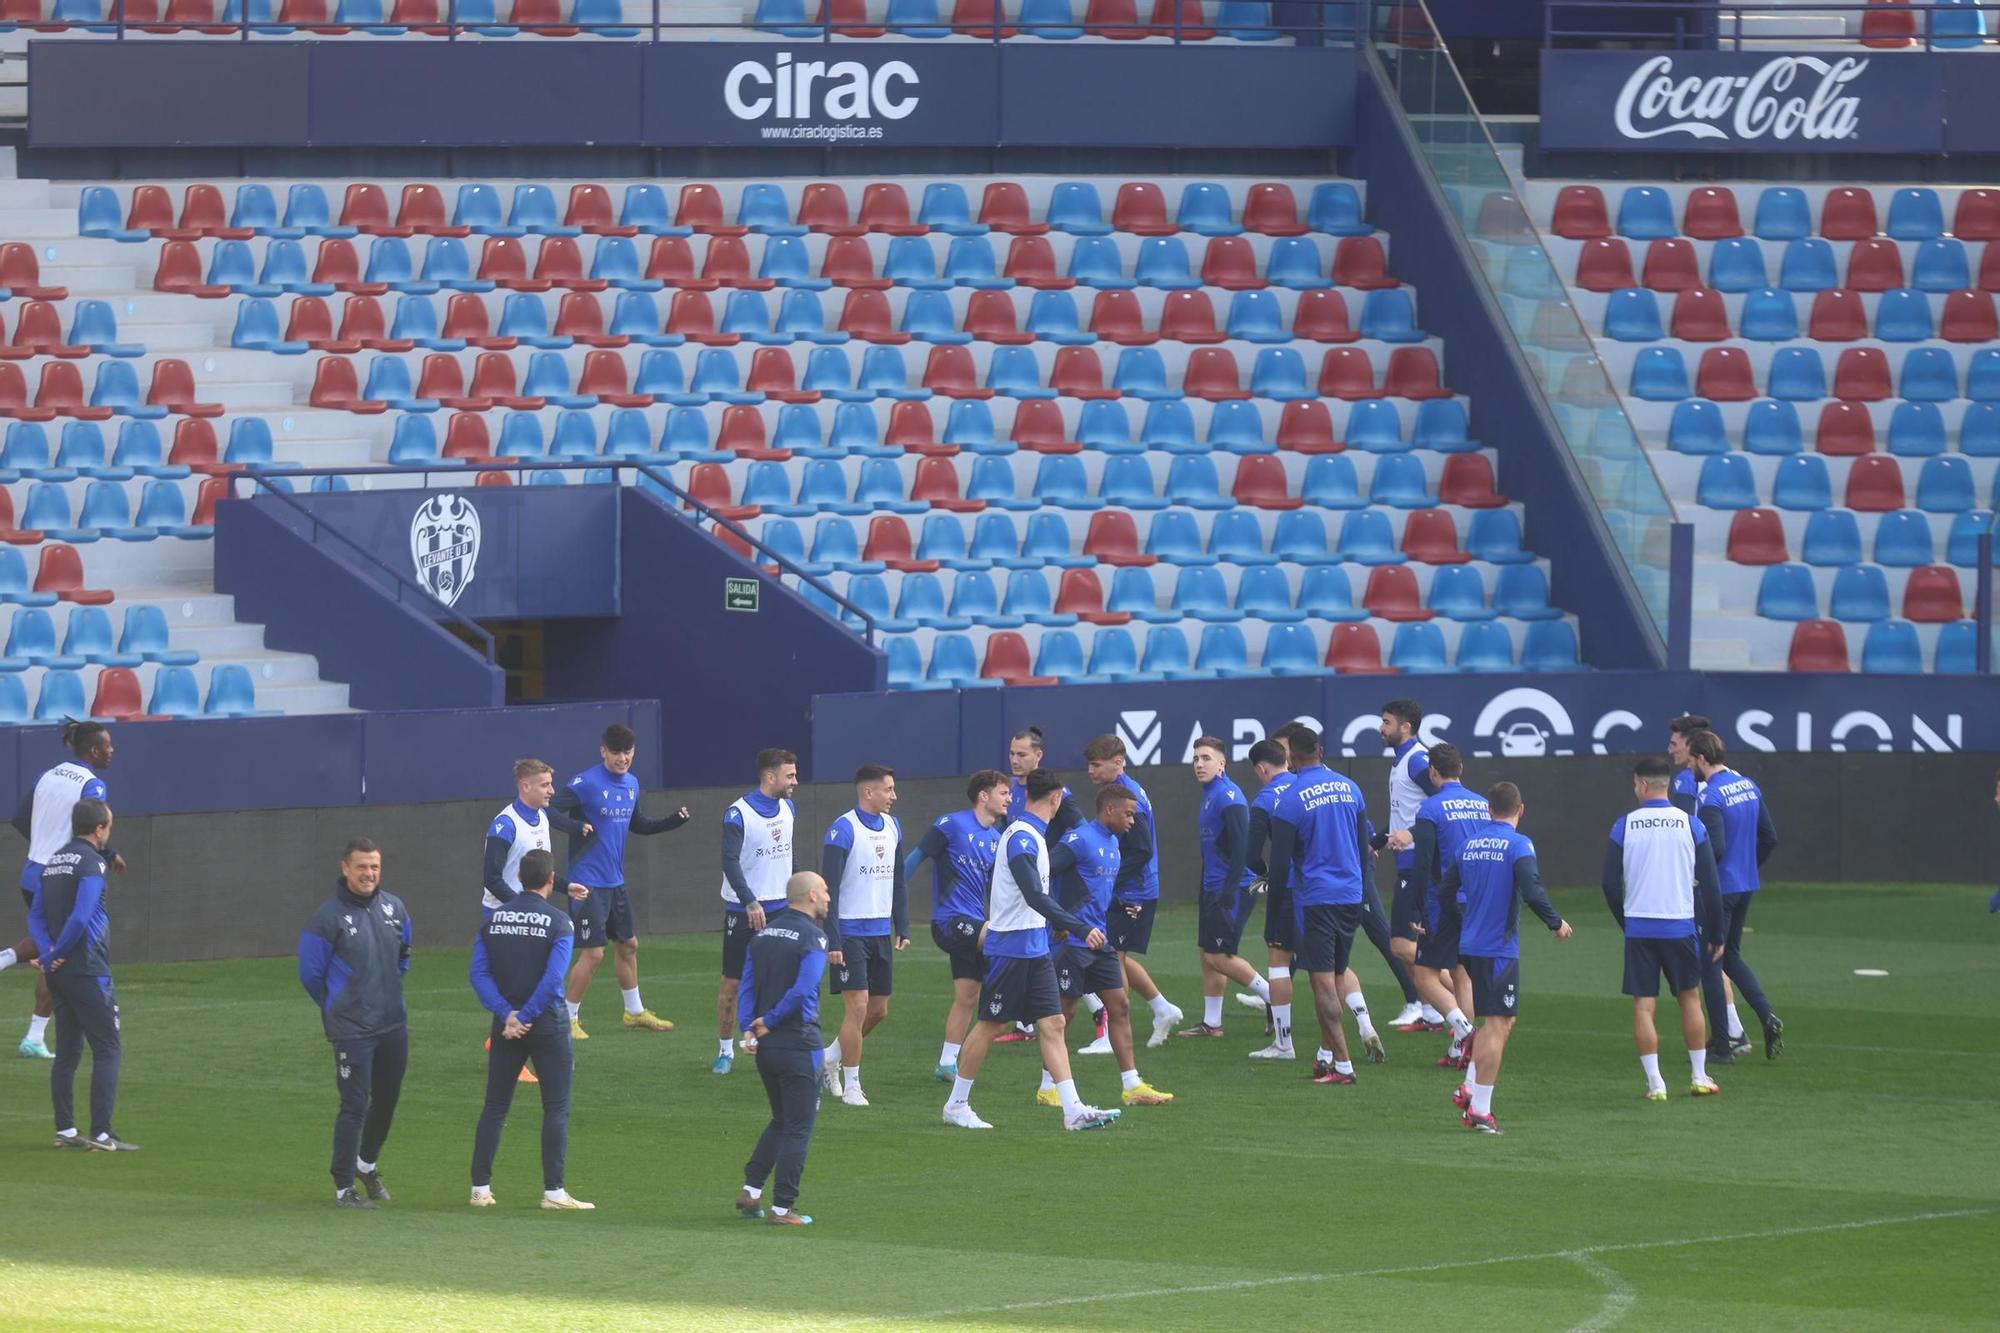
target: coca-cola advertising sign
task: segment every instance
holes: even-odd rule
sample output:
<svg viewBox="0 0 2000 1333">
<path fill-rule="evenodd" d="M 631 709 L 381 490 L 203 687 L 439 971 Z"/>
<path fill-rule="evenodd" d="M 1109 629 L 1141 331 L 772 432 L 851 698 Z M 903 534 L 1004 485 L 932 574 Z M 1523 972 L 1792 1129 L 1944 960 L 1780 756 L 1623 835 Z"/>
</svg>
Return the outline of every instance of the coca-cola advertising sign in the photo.
<svg viewBox="0 0 2000 1333">
<path fill-rule="evenodd" d="M 1544 51 L 1542 146 L 1552 149 L 1781 153 L 1936 152 L 1943 145 L 1943 81 L 1929 59 L 1841 53 Z"/>
</svg>

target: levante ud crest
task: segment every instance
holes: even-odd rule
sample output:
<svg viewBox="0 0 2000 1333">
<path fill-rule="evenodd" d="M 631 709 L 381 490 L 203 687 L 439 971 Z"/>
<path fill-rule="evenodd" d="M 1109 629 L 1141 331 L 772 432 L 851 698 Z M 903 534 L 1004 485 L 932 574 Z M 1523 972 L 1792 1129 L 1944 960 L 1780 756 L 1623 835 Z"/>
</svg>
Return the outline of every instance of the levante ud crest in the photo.
<svg viewBox="0 0 2000 1333">
<path fill-rule="evenodd" d="M 411 552 L 417 583 L 446 605 L 453 606 L 473 579 L 481 541 L 480 521 L 472 502 L 459 494 L 440 494 L 432 497 L 419 506 L 412 520 L 410 535 Z"/>
</svg>

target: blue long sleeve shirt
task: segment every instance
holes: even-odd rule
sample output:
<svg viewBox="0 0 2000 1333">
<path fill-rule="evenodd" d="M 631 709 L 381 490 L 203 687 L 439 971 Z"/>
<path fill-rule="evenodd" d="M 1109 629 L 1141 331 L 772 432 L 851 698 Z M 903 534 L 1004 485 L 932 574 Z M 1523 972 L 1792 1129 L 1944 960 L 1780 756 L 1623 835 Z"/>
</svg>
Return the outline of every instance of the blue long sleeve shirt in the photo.
<svg viewBox="0 0 2000 1333">
<path fill-rule="evenodd" d="M 574 946 L 574 928 L 568 913 L 536 893 L 525 892 L 492 912 L 475 937 L 469 972 L 471 984 L 482 1005 L 500 1019 L 513 1012 L 522 1023 L 532 1025 L 561 998 Z"/>
<path fill-rule="evenodd" d="M 29 914 L 30 930 L 46 969 L 59 962 L 72 975 L 109 975 L 109 917 L 105 902 L 105 859 L 98 849 L 82 839 L 74 839 L 52 855 L 44 865 L 38 887 L 34 890 Z"/>
<path fill-rule="evenodd" d="M 738 1028 L 747 1033 L 760 1016 L 769 1035 L 761 1042 L 761 1049 L 818 1051 L 822 1044 L 819 1022 L 819 998 L 826 965 L 826 937 L 819 924 L 806 914 L 788 906 L 770 915 L 765 928 L 753 938 L 745 957 L 737 1008 Z"/>
</svg>

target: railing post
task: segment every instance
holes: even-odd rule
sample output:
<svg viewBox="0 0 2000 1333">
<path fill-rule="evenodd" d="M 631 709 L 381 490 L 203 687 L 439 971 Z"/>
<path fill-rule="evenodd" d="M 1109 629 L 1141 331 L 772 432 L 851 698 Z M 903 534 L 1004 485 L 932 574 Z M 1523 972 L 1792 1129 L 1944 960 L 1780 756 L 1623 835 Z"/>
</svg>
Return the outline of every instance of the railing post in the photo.
<svg viewBox="0 0 2000 1333">
<path fill-rule="evenodd" d="M 1974 612 L 1977 635 L 1975 663 L 1978 674 L 1987 675 L 1993 672 L 1992 648 L 1995 536 L 1990 525 L 1979 537 L 1977 543 L 1977 565 Z"/>
<path fill-rule="evenodd" d="M 1695 530 L 1691 523 L 1677 522 L 1670 525 L 1668 621 L 1668 667 L 1675 671 L 1688 671 L 1691 665 L 1692 593 Z"/>
</svg>

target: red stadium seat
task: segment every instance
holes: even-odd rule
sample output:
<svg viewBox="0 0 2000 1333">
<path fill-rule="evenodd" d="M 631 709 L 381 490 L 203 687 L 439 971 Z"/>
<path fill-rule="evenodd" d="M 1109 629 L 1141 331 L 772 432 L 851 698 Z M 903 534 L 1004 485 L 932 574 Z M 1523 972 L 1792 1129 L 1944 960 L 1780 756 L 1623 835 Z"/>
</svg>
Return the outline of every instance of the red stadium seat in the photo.
<svg viewBox="0 0 2000 1333">
<path fill-rule="evenodd" d="M 1982 247 L 1977 277 L 1977 288 L 1989 292 L 2000 292 L 2000 245 L 1990 242 Z"/>
<path fill-rule="evenodd" d="M 1488 191 L 1482 197 L 1474 228 L 1474 234 L 1483 240 L 1502 245 L 1522 245 L 1534 243 L 1535 238 L 1531 222 L 1517 196 L 1505 191 Z"/>
<path fill-rule="evenodd" d="M 994 27 L 1000 0 L 955 0 L 951 22 L 952 29 L 956 32 L 978 38 L 990 40 L 996 35 Z M 1016 35 L 1017 29 L 1003 25 L 999 30 L 1000 37 L 1010 38 Z"/>
<path fill-rule="evenodd" d="M 718 332 L 713 306 L 707 294 L 701 291 L 682 290 L 676 292 L 670 305 L 665 327 L 666 332 L 680 334 L 690 341 L 709 346 L 734 346 L 741 342 L 740 334 Z"/>
<path fill-rule="evenodd" d="M 1350 326 L 1345 298 L 1335 289 L 1317 289 L 1299 293 L 1294 313 L 1293 331 L 1295 338 L 1327 344 L 1344 344 L 1357 341 L 1361 335 Z"/>
<path fill-rule="evenodd" d="M 877 276 L 872 253 L 865 240 L 855 236 L 837 236 L 828 240 L 820 275 L 838 286 L 855 290 L 885 291 L 893 285 L 889 279 Z"/>
<path fill-rule="evenodd" d="M 1507 499 L 1497 492 L 1492 464 L 1484 453 L 1454 453 L 1446 458 L 1440 475 L 1438 498 L 1443 503 L 1467 508 L 1486 509 L 1504 507 Z"/>
<path fill-rule="evenodd" d="M 608 280 L 585 277 L 579 248 L 574 238 L 549 236 L 542 239 L 537 257 L 534 281 L 571 291 L 600 292 L 608 289 Z"/>
<path fill-rule="evenodd" d="M 395 225 L 410 234 L 462 238 L 470 234 L 470 227 L 451 225 L 442 192 L 434 184 L 414 183 L 403 186 Z"/>
<path fill-rule="evenodd" d="M 1021 331 L 1010 294 L 1004 291 L 982 291 L 970 292 L 963 323 L 963 331 L 977 340 L 1003 345 L 1021 346 L 1036 342 L 1035 335 Z"/>
<path fill-rule="evenodd" d="M 1202 284 L 1229 290 L 1261 289 L 1267 285 L 1265 277 L 1259 270 L 1255 254 L 1245 237 L 1217 236 L 1208 239 L 1201 263 Z"/>
<path fill-rule="evenodd" d="M 483 245 L 477 275 L 479 279 L 493 282 L 498 286 L 512 290 L 540 293 L 550 290 L 553 284 L 549 280 L 529 277 L 525 252 L 519 240 L 511 237 L 488 236 Z"/>
<path fill-rule="evenodd" d="M 1150 566 L 1157 563 L 1157 557 L 1143 553 L 1133 515 L 1123 510 L 1100 510 L 1091 515 L 1084 542 L 1083 553 L 1105 564 L 1116 566 Z"/>
<path fill-rule="evenodd" d="M 637 235 L 637 227 L 618 225 L 610 193 L 603 185 L 592 183 L 578 183 L 571 187 L 563 225 L 576 227 L 588 234 L 607 236 L 633 237 Z"/>
<path fill-rule="evenodd" d="M 956 445 L 939 445 L 935 439 L 935 425 L 929 409 L 923 402 L 898 401 L 891 408 L 889 422 L 884 434 L 885 443 L 913 453 L 950 455 L 959 452 Z"/>
<path fill-rule="evenodd" d="M 517 373 L 513 361 L 501 351 L 482 352 L 474 361 L 470 396 L 510 410 L 539 411 L 546 403 L 541 397 L 526 397 L 519 394 Z"/>
<path fill-rule="evenodd" d="M 197 526 L 214 526 L 216 505 L 222 501 L 232 498 L 231 484 L 226 476 L 218 475 L 205 478 L 197 488 L 197 495 L 190 522 Z"/>
<path fill-rule="evenodd" d="M 1382 663 L 1379 637 L 1372 624 L 1347 622 L 1334 624 L 1329 631 L 1329 644 L 1325 664 L 1339 673 L 1359 675 L 1378 675 L 1395 674 L 1394 668 L 1387 667 Z"/>
<path fill-rule="evenodd" d="M 1641 278 L 1642 286 L 1656 291 L 1677 292 L 1702 286 L 1693 246 L 1687 240 L 1679 238 L 1653 240 L 1648 247 Z"/>
<path fill-rule="evenodd" d="M 909 495 L 910 500 L 928 503 L 934 508 L 950 512 L 967 513 L 982 511 L 986 506 L 984 501 L 963 499 L 957 472 L 950 457 L 925 457 L 918 460 Z"/>
<path fill-rule="evenodd" d="M 638 408 L 652 405 L 653 395 L 631 392 L 626 361 L 614 350 L 600 349 L 588 352 L 585 356 L 575 390 L 578 395 L 595 395 L 602 405 Z M 781 349 L 765 349 L 776 351 L 783 355 Z"/>
<path fill-rule="evenodd" d="M 1049 229 L 1047 225 L 1033 222 L 1026 193 L 1020 183 L 997 181 L 986 184 L 977 221 L 997 231 L 1014 235 L 1044 235 Z"/>
<path fill-rule="evenodd" d="M 1744 235 L 1736 197 L 1728 187 L 1701 186 L 1690 189 L 1683 212 L 1682 232 L 1689 237 L 1702 240 L 1715 240 L 1738 237 Z"/>
<path fill-rule="evenodd" d="M 1858 291 L 1847 288 L 1827 288 L 1815 293 L 1808 323 L 1808 337 L 1814 340 L 1844 342 L 1858 340 L 1869 335 L 1867 315 Z"/>
<path fill-rule="evenodd" d="M 1434 565 L 1467 563 L 1471 557 L 1459 548 L 1456 524 L 1451 513 L 1441 509 L 1420 509 L 1411 511 L 1405 521 L 1401 550 L 1412 559 Z"/>
<path fill-rule="evenodd" d="M 1903 618 L 1918 623 L 1951 623 L 1964 618 L 1964 604 L 1959 577 L 1955 569 L 1947 565 L 1922 567 L 1911 570 L 1905 590 L 1903 605 Z"/>
<path fill-rule="evenodd" d="M 1586 291 L 1605 292 L 1639 286 L 1634 275 L 1629 247 L 1622 238 L 1611 237 L 1586 241 L 1580 251 L 1576 274 L 1577 285 Z"/>
<path fill-rule="evenodd" d="M 1781 564 L 1790 559 L 1780 516 L 1772 509 L 1757 508 L 1737 510 L 1732 518 L 1727 543 L 1727 556 L 1734 563 L 1757 566 Z"/>
<path fill-rule="evenodd" d="M 67 287 L 43 284 L 40 279 L 39 266 L 33 246 L 23 242 L 10 242 L 0 246 L 0 286 L 9 289 L 14 297 L 50 301 L 63 301 L 70 295 Z"/>
<path fill-rule="evenodd" d="M 1119 186 L 1115 198 L 1111 223 L 1115 230 L 1142 236 L 1163 236 L 1176 234 L 1179 229 L 1168 217 L 1164 195 L 1159 186 L 1150 182 L 1129 182 Z M 1158 3 L 1173 4 L 1176 0 L 1158 0 Z"/>
<path fill-rule="evenodd" d="M 1088 347 L 1072 346 L 1057 349 L 1050 373 L 1050 387 L 1063 396 L 1085 400 L 1118 398 L 1120 391 L 1104 384 L 1102 363 L 1094 349 Z"/>
<path fill-rule="evenodd" d="M 1330 412 L 1325 403 L 1318 399 L 1303 399 L 1284 403 L 1275 435 L 1278 449 L 1313 455 L 1340 452 L 1346 447 L 1334 438 Z"/>
<path fill-rule="evenodd" d="M 562 23 L 564 16 L 560 0 L 515 0 L 512 11 L 511 23 L 536 36 L 545 37 L 567 37 L 576 35 L 581 29 Z"/>
<path fill-rule="evenodd" d="M 0 487 L 0 543 L 16 545 L 38 545 L 44 538 L 44 534 L 37 530 L 24 530 L 16 528 L 16 517 L 11 495 L 4 487 Z"/>
<path fill-rule="evenodd" d="M 1212 402 L 1244 400 L 1251 397 L 1249 391 L 1241 386 L 1236 360 L 1231 352 L 1222 348 L 1202 347 L 1190 352 L 1183 380 L 1183 393 Z"/>
<path fill-rule="evenodd" d="M 226 221 L 227 214 L 220 190 L 213 184 L 190 184 L 184 193 L 178 230 L 221 239 L 247 240 L 256 234 L 252 228 L 230 228 Z"/>
<path fill-rule="evenodd" d="M 747 460 L 782 460 L 790 457 L 790 450 L 770 449 L 763 416 L 755 406 L 738 404 L 725 407 L 716 432 L 714 447 Z"/>
<path fill-rule="evenodd" d="M 933 572 L 939 567 L 936 561 L 920 561 L 914 558 L 911 534 L 903 518 L 895 515 L 878 515 L 871 519 L 863 547 L 863 559 L 883 562 L 893 569 L 904 572 Z"/>
<path fill-rule="evenodd" d="M 698 233 L 714 236 L 726 235 L 741 236 L 747 234 L 747 227 L 726 223 L 720 194 L 713 185 L 688 184 L 683 186 L 678 200 L 675 225 L 689 227 Z"/>
<path fill-rule="evenodd" d="M 1296 198 L 1289 185 L 1273 182 L 1262 182 L 1251 185 L 1246 193 L 1242 225 L 1247 232 L 1278 237 L 1303 236 L 1309 229 L 1299 220 Z"/>
<path fill-rule="evenodd" d="M 40 560 L 34 584 L 34 592 L 53 593 L 62 601 L 80 605 L 104 605 L 113 601 L 114 595 L 111 590 L 93 590 L 84 586 L 83 571 L 80 555 L 73 546 L 60 543 L 48 543 L 42 547 Z"/>
<path fill-rule="evenodd" d="M 492 336 L 485 303 L 476 295 L 462 293 L 452 295 L 448 301 L 441 336 L 447 339 L 464 339 L 471 347 L 494 350 L 509 350 L 518 345 L 514 337 Z"/>
<path fill-rule="evenodd" d="M 1054 400 L 1026 400 L 1018 403 L 1009 438 L 1021 448 L 1032 452 L 1064 454 L 1081 452 L 1081 445 L 1072 439 L 1064 421 L 1061 409 Z"/>
<path fill-rule="evenodd" d="M 1247 455 L 1239 460 L 1231 493 L 1236 502 L 1267 510 L 1289 510 L 1302 508 L 1304 501 L 1290 493 L 1283 461 L 1274 455 Z"/>
<path fill-rule="evenodd" d="M 569 337 L 579 344 L 590 347 L 613 348 L 626 346 L 629 342 L 629 336 L 608 334 L 605 330 L 603 308 L 592 294 L 571 290 L 562 296 L 552 333 L 558 337 Z"/>
<path fill-rule="evenodd" d="M 914 223 L 907 193 L 901 185 L 893 182 L 880 182 L 866 185 L 856 222 L 869 232 L 894 236 L 927 234 L 928 228 Z"/>
<path fill-rule="evenodd" d="M 1992 296 L 1985 291 L 1961 291 L 1948 294 L 1944 301 L 1940 325 L 1941 337 L 1949 342 L 1980 343 L 2000 340 L 2000 322 L 1996 322 L 1996 313 Z"/>
<path fill-rule="evenodd" d="M 1453 392 L 1441 384 L 1441 374 L 1435 354 L 1428 346 L 1402 346 L 1391 351 L 1385 373 L 1383 391 L 1385 396 L 1419 400 L 1450 398 Z"/>
<path fill-rule="evenodd" d="M 761 511 L 758 506 L 735 506 L 730 475 L 723 465 L 715 463 L 698 463 L 691 470 L 687 491 L 692 499 L 724 517 L 737 519 L 756 516 Z"/>
<path fill-rule="evenodd" d="M 1844 502 L 1846 507 L 1861 512 L 1886 512 L 1903 509 L 1906 504 L 1901 468 L 1896 458 L 1881 453 L 1854 459 L 1849 469 Z"/>
<path fill-rule="evenodd" d="M 1145 328 L 1141 308 L 1135 294 L 1130 291 L 1099 291 L 1095 296 L 1089 321 L 1089 330 L 1100 338 L 1126 346 L 1145 346 L 1160 341 L 1160 333 Z"/>
<path fill-rule="evenodd" d="M 1878 347 L 1845 348 L 1838 356 L 1833 381 L 1832 396 L 1849 401 L 1881 402 L 1894 396 L 1888 362 L 1885 353 Z"/>
<path fill-rule="evenodd" d="M 1397 280 L 1386 272 L 1386 257 L 1378 240 L 1371 235 L 1341 238 L 1336 247 L 1332 267 L 1332 279 L 1338 285 L 1368 290 L 1393 288 L 1399 285 Z"/>
<path fill-rule="evenodd" d="M 1671 337 L 1692 342 L 1712 342 L 1725 340 L 1731 336 L 1727 312 L 1722 296 L 1712 289 L 1696 287 L 1680 291 L 1676 296 L 1670 322 Z"/>
<path fill-rule="evenodd" d="M 1872 420 L 1866 407 L 1857 403 L 1834 401 L 1823 406 L 1818 419 L 1815 448 L 1819 453 L 1831 456 L 1859 456 L 1874 453 L 1876 443 Z"/>
<path fill-rule="evenodd" d="M 441 457 L 469 462 L 483 461 L 492 458 L 491 441 L 485 419 L 476 413 L 457 412 L 448 420 L 441 452 Z"/>
<path fill-rule="evenodd" d="M 448 30 L 440 21 L 441 0 L 395 0 L 390 12 L 389 23 L 393 26 L 407 26 L 424 35 L 437 36 L 446 35 Z"/>
<path fill-rule="evenodd" d="M 1193 344 L 1215 344 L 1225 341 L 1225 335 L 1217 326 L 1213 305 L 1205 290 L 1167 292 L 1163 302 L 1160 329 L 1162 339 Z"/>
<path fill-rule="evenodd" d="M 193 374 L 186 361 L 166 357 L 154 363 L 147 400 L 150 405 L 166 407 L 176 414 L 199 417 L 219 417 L 224 409 L 222 404 L 196 401 Z"/>
<path fill-rule="evenodd" d="M 1820 235 L 1831 240 L 1859 240 L 1876 236 L 1880 230 L 1872 193 L 1864 188 L 1838 187 L 1829 190 L 1822 205 Z"/>
<path fill-rule="evenodd" d="M 1048 240 L 1041 236 L 1022 235 L 1014 237 L 1009 246 L 1002 275 L 1026 286 L 1046 290 L 1070 290 L 1077 285 L 1075 280 L 1059 275 L 1053 249 Z"/>
<path fill-rule="evenodd" d="M 1561 189 L 1556 197 L 1551 220 L 1551 229 L 1558 237 L 1585 241 L 1607 238 L 1612 235 L 1605 199 L 1599 187 L 1592 185 L 1572 185 Z"/>
<path fill-rule="evenodd" d="M 127 230 L 146 230 L 157 238 L 173 240 L 192 240 L 199 238 L 200 232 L 183 232 L 176 225 L 172 199 L 165 187 L 157 185 L 141 185 L 135 187 L 130 199 L 125 225 Z"/>
<path fill-rule="evenodd" d="M 412 350 L 416 344 L 410 339 L 389 339 L 384 314 L 376 298 L 370 296 L 350 295 L 343 304 L 342 317 L 338 340 L 374 351 L 402 353 Z"/>
<path fill-rule="evenodd" d="M 817 390 L 802 390 L 797 387 L 796 368 L 787 349 L 780 347 L 760 347 L 753 353 L 745 384 L 746 391 L 762 393 L 775 402 L 808 404 L 818 402 L 821 396 Z"/>
<path fill-rule="evenodd" d="M 853 222 L 844 188 L 837 184 L 816 181 L 803 187 L 797 218 L 798 223 L 817 233 L 832 236 L 857 236 L 865 233 L 869 228 Z"/>
<path fill-rule="evenodd" d="M 1099 625 L 1119 625 L 1129 623 L 1131 616 L 1128 612 L 1106 613 L 1103 586 L 1095 570 L 1084 568 L 1073 568 L 1062 571 L 1054 606 L 1055 613 L 1075 615 L 1084 623 Z"/>
<path fill-rule="evenodd" d="M 2000 239 L 2000 190 L 1985 188 L 1968 188 L 1961 192 L 1954 208 L 1951 233 L 1961 241 L 1988 241 Z"/>
<path fill-rule="evenodd" d="M 1911 0 L 1867 0 L 1868 7 L 1862 14 L 1860 29 L 1861 44 L 1867 47 L 1885 49 L 1905 48 L 1914 45 L 1918 26 L 1916 14 L 1907 8 Z"/>
<path fill-rule="evenodd" d="M 453 410 L 485 410 L 492 405 L 489 401 L 469 396 L 466 392 L 463 369 L 455 355 L 433 352 L 425 357 L 421 366 L 416 392 L 417 398 L 435 401 L 445 408 Z"/>
<path fill-rule="evenodd" d="M 332 285 L 342 292 L 381 296 L 388 291 L 387 283 L 362 281 L 358 255 L 350 242 L 339 237 L 321 240 L 311 281 Z"/>
<path fill-rule="evenodd" d="M 151 720 L 145 713 L 138 677 L 132 669 L 124 667 L 105 667 L 99 673 L 90 712 L 92 717 L 124 722 L 133 722 Z"/>
<path fill-rule="evenodd" d="M 983 679 L 998 679 L 1011 687 L 1057 684 L 1055 677 L 1039 677 L 1032 674 L 1029 649 L 1025 638 L 1016 631 L 997 631 L 987 639 L 985 658 L 980 674 Z"/>
<path fill-rule="evenodd" d="M 827 26 L 834 35 L 852 38 L 873 38 L 885 35 L 885 27 L 868 25 L 865 0 L 822 0 L 817 22 Z"/>
<path fill-rule="evenodd" d="M 1904 286 L 1904 270 L 1897 244 L 1892 240 L 1872 236 L 1855 242 L 1850 252 L 1847 271 L 1847 287 L 1857 291 L 1874 292 L 1893 290 Z"/>
<path fill-rule="evenodd" d="M 72 359 L 85 357 L 91 354 L 89 348 L 67 344 L 64 340 L 60 313 L 52 303 L 40 300 L 28 300 L 23 305 L 11 345 L 1 354 L 14 358 L 48 355 Z"/>
<path fill-rule="evenodd" d="M 53 411 L 34 407 L 28 401 L 25 377 L 19 367 L 10 363 L 0 362 L 0 417 L 18 420 L 41 422 L 53 420 Z"/>
<path fill-rule="evenodd" d="M 1084 27 L 1088 34 L 1119 40 L 1138 40 L 1152 35 L 1145 27 L 1140 25 L 1134 0 L 1089 0 L 1084 17 Z"/>
<path fill-rule="evenodd" d="M 1182 41 L 1204 41 L 1214 38 L 1214 28 L 1205 25 L 1205 17 L 1200 0 L 1155 0 L 1150 15 L 1150 22 L 1154 35 L 1167 38 L 1177 38 Z"/>
<path fill-rule="evenodd" d="M 353 361 L 345 357 L 327 356 L 316 362 L 314 381 L 308 400 L 315 407 L 370 415 L 386 412 L 387 403 L 362 399 Z"/>
<path fill-rule="evenodd" d="M 912 340 L 911 334 L 894 329 L 892 312 L 882 291 L 873 289 L 848 290 L 837 327 L 858 339 L 871 343 L 885 345 L 904 345 Z"/>
<path fill-rule="evenodd" d="M 161 249 L 154 279 L 154 290 L 189 295 L 207 299 L 220 299 L 232 294 L 227 286 L 205 284 L 200 254 L 190 241 L 169 241 Z"/>
<path fill-rule="evenodd" d="M 76 364 L 65 360 L 43 361 L 35 402 L 37 409 L 52 411 L 57 415 L 85 421 L 102 421 L 110 419 L 114 411 L 109 407 L 91 407 L 88 403 L 81 375 Z"/>
<path fill-rule="evenodd" d="M 1823 620 L 1807 620 L 1799 623 L 1795 628 L 1788 659 L 1788 669 L 1795 672 L 1845 672 L 1849 670 L 1848 648 L 1844 629 L 1838 622 Z"/>
<path fill-rule="evenodd" d="M 214 427 L 207 419 L 183 418 L 176 423 L 167 459 L 169 465 L 187 467 L 193 471 L 212 476 L 227 473 L 231 470 L 220 461 L 218 440 Z"/>
<path fill-rule="evenodd" d="M 379 185 L 368 183 L 354 183 L 347 186 L 338 225 L 358 229 L 363 235 L 408 237 L 413 234 L 413 229 L 392 224 L 390 220 L 387 197 Z M 317 22 L 326 22 L 326 0 L 285 0 L 285 9 L 289 11 L 302 4 L 311 4 L 317 8 Z M 286 22 L 304 22 L 294 19 Z"/>
<path fill-rule="evenodd" d="M 1380 398 L 1383 391 L 1375 387 L 1372 367 L 1366 352 L 1360 349 L 1335 347 L 1325 352 L 1316 390 L 1322 395 L 1350 401 Z"/>
<path fill-rule="evenodd" d="M 1362 599 L 1362 606 L 1373 616 L 1395 622 L 1431 620 L 1433 613 L 1422 606 L 1419 588 L 1413 571 L 1405 565 L 1387 564 L 1372 567 Z"/>
<path fill-rule="evenodd" d="M 687 238 L 663 236 L 654 239 L 644 276 L 679 289 L 710 291 L 720 284 L 698 277 L 695 271 L 692 250 Z"/>
<path fill-rule="evenodd" d="M 1741 348 L 1717 347 L 1704 350 L 1697 369 L 1696 395 L 1718 402 L 1748 401 L 1759 397 L 1748 356 Z"/>
<path fill-rule="evenodd" d="M 330 24 L 330 6 L 328 0 L 285 0 L 279 9 L 278 19 L 280 24 L 320 35 L 347 35 L 352 29 Z"/>
<path fill-rule="evenodd" d="M 986 400 L 995 396 L 995 390 L 980 385 L 977 371 L 968 350 L 964 346 L 938 345 L 931 348 L 927 360 L 922 381 L 923 387 L 952 398 Z"/>
<path fill-rule="evenodd" d="M 718 234 L 710 237 L 701 276 L 722 286 L 747 290 L 768 291 L 775 287 L 775 280 L 753 277 L 748 249 L 743 239 L 736 236 Z"/>
</svg>

